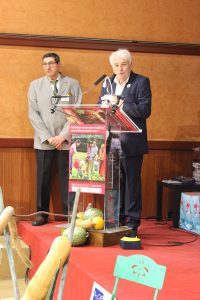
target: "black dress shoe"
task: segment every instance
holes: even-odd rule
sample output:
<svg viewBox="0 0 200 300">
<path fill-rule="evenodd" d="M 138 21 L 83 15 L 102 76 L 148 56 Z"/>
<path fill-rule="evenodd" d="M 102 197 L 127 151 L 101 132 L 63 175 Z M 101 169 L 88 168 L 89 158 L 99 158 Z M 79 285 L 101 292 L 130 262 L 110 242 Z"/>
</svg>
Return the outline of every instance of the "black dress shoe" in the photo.
<svg viewBox="0 0 200 300">
<path fill-rule="evenodd" d="M 120 216 L 119 221 L 120 226 L 126 226 L 127 225 L 126 218 L 127 217 L 121 217 Z"/>
<path fill-rule="evenodd" d="M 37 216 L 35 220 L 32 222 L 32 226 L 40 226 L 48 223 L 48 219 L 41 216 Z"/>
<path fill-rule="evenodd" d="M 132 229 L 131 234 L 130 232 L 130 237 L 134 237 L 132 238 L 137 237 L 138 233 L 137 234 L 137 229 Z"/>
<path fill-rule="evenodd" d="M 131 237 L 132 238 L 137 237 L 137 229 L 135 229 L 131 228 L 133 229 L 124 236 Z"/>
</svg>

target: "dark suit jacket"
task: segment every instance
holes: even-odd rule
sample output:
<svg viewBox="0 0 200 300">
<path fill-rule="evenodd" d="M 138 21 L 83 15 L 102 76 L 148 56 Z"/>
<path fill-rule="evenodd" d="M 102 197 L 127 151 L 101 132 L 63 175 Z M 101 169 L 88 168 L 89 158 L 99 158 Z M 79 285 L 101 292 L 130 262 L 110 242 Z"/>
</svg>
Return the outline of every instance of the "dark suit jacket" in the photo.
<svg viewBox="0 0 200 300">
<path fill-rule="evenodd" d="M 148 78 L 138 74 L 131 72 L 129 79 L 120 97 L 124 100 L 123 109 L 124 111 L 142 131 L 141 133 L 121 133 L 121 145 L 124 156 L 131 156 L 140 155 L 144 154 L 148 152 L 147 133 L 146 119 L 150 116 L 151 112 L 151 93 L 150 82 Z M 105 87 L 102 87 L 100 98 L 106 94 L 111 93 L 111 90 L 109 86 Z M 114 81 L 115 76 L 114 74 L 111 78 L 113 93 L 115 93 L 116 85 Z"/>
</svg>

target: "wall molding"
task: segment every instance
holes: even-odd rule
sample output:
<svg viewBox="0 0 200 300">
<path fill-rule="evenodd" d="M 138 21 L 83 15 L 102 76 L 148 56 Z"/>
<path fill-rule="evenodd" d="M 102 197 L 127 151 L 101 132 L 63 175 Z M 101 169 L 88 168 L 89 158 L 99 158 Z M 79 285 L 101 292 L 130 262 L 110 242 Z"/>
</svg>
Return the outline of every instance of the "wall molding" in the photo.
<svg viewBox="0 0 200 300">
<path fill-rule="evenodd" d="M 177 150 L 182 151 L 180 150 L 186 151 L 184 150 L 192 151 L 193 148 L 198 147 L 200 146 L 200 142 L 194 141 L 163 141 L 149 140 L 149 150 Z M 33 148 L 33 139 L 31 138 L 0 138 L 0 149 L 3 148 Z"/>
<path fill-rule="evenodd" d="M 200 44 L 179 43 L 159 42 L 145 41 L 123 40 L 107 39 L 93 38 L 75 37 L 59 36 L 39 35 L 27 34 L 5 33 L 0 33 L 0 45 L 15 46 L 24 46 L 39 47 L 58 48 L 75 49 L 94 50 L 113 51 L 119 48 L 127 48 L 130 52 L 151 53 L 167 54 L 188 55 L 200 55 Z"/>
<path fill-rule="evenodd" d="M 0 138 L 0 148 L 33 148 L 33 138 L 15 138 L 10 137 L 6 138 Z"/>
</svg>

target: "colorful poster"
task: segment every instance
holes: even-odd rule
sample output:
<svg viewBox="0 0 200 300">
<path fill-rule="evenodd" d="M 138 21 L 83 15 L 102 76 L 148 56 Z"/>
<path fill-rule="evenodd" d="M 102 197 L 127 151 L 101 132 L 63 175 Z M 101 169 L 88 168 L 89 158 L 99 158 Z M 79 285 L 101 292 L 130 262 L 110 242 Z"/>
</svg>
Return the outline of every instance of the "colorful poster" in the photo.
<svg viewBox="0 0 200 300">
<path fill-rule="evenodd" d="M 82 124 L 105 124 L 105 120 L 107 120 L 108 121 L 111 132 L 123 132 L 121 131 L 127 132 L 131 131 L 132 132 L 139 132 L 143 131 L 139 128 L 137 126 L 128 116 L 123 110 L 120 106 L 118 109 L 112 110 L 112 108 L 111 107 L 107 108 L 99 108 L 99 106 L 93 106 L 92 108 L 88 107 L 80 108 L 82 107 L 67 108 L 63 108 L 64 111 L 69 122 L 81 125 Z"/>
<path fill-rule="evenodd" d="M 105 183 L 106 161 L 106 128 L 105 124 L 70 124 L 70 135 L 69 158 L 69 192 L 75 192 L 79 187 L 81 190 L 81 192 L 99 194 L 105 194 Z"/>
</svg>

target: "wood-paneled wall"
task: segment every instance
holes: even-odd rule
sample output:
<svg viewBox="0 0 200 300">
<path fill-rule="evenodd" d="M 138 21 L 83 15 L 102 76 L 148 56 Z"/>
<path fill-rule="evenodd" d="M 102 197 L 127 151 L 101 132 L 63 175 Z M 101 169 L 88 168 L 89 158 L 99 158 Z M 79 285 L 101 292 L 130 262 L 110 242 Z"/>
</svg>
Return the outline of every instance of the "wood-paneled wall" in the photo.
<svg viewBox="0 0 200 300">
<path fill-rule="evenodd" d="M 36 171 L 35 160 L 35 154 L 32 148 L 32 140 L 13 140 L 8 139 L 4 140 L 0 139 L 0 185 L 2 188 L 5 206 L 10 205 L 14 207 L 17 215 L 34 213 L 36 210 L 36 184 L 35 175 Z M 169 179 L 176 175 L 192 176 L 192 162 L 197 158 L 195 153 L 191 148 L 198 146 L 198 143 L 186 142 L 171 143 L 167 142 L 157 142 L 149 141 L 150 150 L 149 154 L 145 156 L 142 175 L 143 185 L 143 217 L 155 216 L 156 210 L 156 184 L 157 180 L 165 179 Z M 61 213 L 61 203 L 58 185 L 57 182 L 57 173 L 54 169 L 54 182 L 51 200 L 51 212 L 57 213 Z M 98 196 L 94 198 L 92 194 L 82 196 L 85 203 L 92 202 L 98 207 L 103 207 L 103 196 Z M 164 206 L 164 213 L 167 214 L 167 210 L 170 210 L 171 201 L 173 201 L 172 193 L 166 191 L 164 194 L 165 199 Z"/>
</svg>

